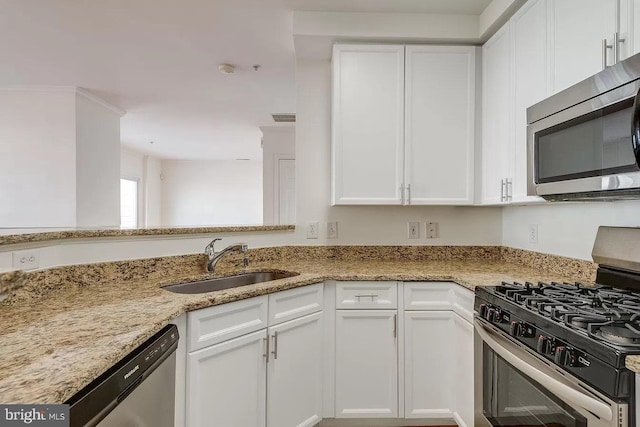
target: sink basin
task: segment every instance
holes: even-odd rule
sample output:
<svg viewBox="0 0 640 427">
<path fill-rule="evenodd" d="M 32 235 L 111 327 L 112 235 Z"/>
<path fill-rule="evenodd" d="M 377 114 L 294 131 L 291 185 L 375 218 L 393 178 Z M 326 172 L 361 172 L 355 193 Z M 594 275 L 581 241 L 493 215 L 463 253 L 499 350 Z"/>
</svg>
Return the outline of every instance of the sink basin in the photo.
<svg viewBox="0 0 640 427">
<path fill-rule="evenodd" d="M 286 272 L 253 272 L 251 273 L 246 273 L 233 276 L 209 279 L 200 281 L 164 286 L 163 289 L 176 293 L 187 294 L 196 294 L 222 290 L 280 279 L 296 276 L 300 273 Z"/>
</svg>

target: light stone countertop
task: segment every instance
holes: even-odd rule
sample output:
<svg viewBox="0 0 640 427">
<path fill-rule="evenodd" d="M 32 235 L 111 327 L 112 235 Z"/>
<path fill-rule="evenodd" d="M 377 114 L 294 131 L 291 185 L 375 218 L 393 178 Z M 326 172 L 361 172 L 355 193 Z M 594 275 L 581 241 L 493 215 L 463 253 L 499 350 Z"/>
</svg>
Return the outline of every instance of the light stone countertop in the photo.
<svg viewBox="0 0 640 427">
<path fill-rule="evenodd" d="M 187 227 L 160 227 L 138 228 L 115 228 L 93 229 L 63 229 L 50 231 L 45 229 L 40 230 L 36 232 L 30 232 L 14 234 L 4 234 L 0 233 L 0 245 L 21 244 L 57 240 L 74 239 L 120 237 L 153 236 L 186 235 L 193 235 L 219 233 L 260 232 L 285 231 L 295 231 L 295 225 L 241 226 L 236 226 Z"/>
<path fill-rule="evenodd" d="M 249 270 L 260 269 L 295 271 L 301 274 L 290 278 L 232 289 L 196 295 L 175 294 L 161 289 L 161 285 L 202 279 L 209 276 L 202 274 L 162 275 L 144 280 L 124 280 L 108 283 L 62 286 L 58 283 L 55 291 L 39 294 L 0 306 L 0 403 L 59 403 L 64 402 L 128 353 L 184 312 L 324 281 L 328 279 L 346 280 L 452 281 L 472 290 L 477 286 L 496 285 L 503 281 L 571 280 L 565 277 L 501 260 L 432 261 L 295 259 L 290 257 L 291 261 L 283 260 L 254 262 Z M 161 268 L 155 260 L 156 269 Z"/>
</svg>

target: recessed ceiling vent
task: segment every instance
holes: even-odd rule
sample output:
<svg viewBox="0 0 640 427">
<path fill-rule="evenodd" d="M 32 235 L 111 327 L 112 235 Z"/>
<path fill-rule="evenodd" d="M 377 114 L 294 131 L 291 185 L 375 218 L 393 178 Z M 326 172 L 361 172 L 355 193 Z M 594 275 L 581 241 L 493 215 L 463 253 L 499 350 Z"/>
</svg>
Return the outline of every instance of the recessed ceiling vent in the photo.
<svg viewBox="0 0 640 427">
<path fill-rule="evenodd" d="M 273 120 L 278 123 L 292 123 L 296 122 L 296 115 L 293 113 L 282 113 L 278 114 L 272 114 Z"/>
</svg>

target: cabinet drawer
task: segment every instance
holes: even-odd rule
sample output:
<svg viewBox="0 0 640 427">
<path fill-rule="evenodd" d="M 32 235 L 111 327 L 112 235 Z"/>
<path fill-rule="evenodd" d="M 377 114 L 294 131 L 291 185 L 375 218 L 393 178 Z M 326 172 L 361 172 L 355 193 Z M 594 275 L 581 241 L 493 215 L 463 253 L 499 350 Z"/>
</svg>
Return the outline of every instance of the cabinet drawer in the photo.
<svg viewBox="0 0 640 427">
<path fill-rule="evenodd" d="M 468 322 L 473 322 L 474 303 L 475 293 L 469 289 L 463 287 L 458 285 L 454 285 L 453 289 L 454 295 L 454 311 Z"/>
<path fill-rule="evenodd" d="M 397 284 L 395 281 L 391 282 L 367 281 L 355 281 L 351 282 L 336 282 L 336 309 L 384 309 L 397 308 Z"/>
<path fill-rule="evenodd" d="M 195 311 L 188 313 L 188 331 L 189 341 L 187 350 L 191 352 L 227 340 L 267 327 L 268 295 L 256 297 Z"/>
<path fill-rule="evenodd" d="M 275 293 L 269 295 L 269 318 L 268 323 L 270 326 L 323 310 L 323 283 L 312 285 Z"/>
<path fill-rule="evenodd" d="M 404 282 L 404 306 L 405 310 L 436 310 L 440 311 L 453 310 L 453 301 L 454 297 L 453 288 L 459 285 L 449 282 Z"/>
</svg>

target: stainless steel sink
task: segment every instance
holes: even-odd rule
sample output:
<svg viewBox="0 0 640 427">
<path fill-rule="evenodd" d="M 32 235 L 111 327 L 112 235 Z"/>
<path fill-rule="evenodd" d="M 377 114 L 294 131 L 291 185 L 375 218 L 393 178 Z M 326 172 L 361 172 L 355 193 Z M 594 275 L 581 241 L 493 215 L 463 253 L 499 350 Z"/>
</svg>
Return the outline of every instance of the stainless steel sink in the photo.
<svg viewBox="0 0 640 427">
<path fill-rule="evenodd" d="M 280 279 L 291 277 L 299 275 L 299 273 L 289 272 L 254 272 L 250 273 L 246 273 L 233 276 L 216 278 L 193 282 L 164 286 L 163 289 L 176 293 L 187 294 L 196 294 L 222 290 Z"/>
</svg>

